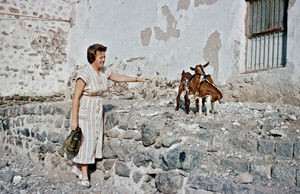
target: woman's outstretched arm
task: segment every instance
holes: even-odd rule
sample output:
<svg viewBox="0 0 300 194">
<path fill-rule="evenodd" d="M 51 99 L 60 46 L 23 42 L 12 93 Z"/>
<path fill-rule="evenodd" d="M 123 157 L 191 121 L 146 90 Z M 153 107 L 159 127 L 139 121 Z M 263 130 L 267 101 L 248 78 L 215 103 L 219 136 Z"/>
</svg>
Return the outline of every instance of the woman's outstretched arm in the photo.
<svg viewBox="0 0 300 194">
<path fill-rule="evenodd" d="M 111 73 L 111 74 L 109 78 L 107 79 L 117 82 L 152 82 L 152 80 L 148 78 L 141 78 L 133 77 L 122 75 L 112 72 Z"/>
</svg>

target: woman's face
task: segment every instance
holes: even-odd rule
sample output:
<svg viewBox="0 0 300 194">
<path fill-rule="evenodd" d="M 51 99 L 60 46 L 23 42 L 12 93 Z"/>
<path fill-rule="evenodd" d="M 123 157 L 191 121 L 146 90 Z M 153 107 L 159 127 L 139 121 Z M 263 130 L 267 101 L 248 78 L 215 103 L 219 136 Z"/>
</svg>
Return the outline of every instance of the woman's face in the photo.
<svg viewBox="0 0 300 194">
<path fill-rule="evenodd" d="M 97 68 L 102 69 L 100 68 L 104 67 L 105 60 L 106 54 L 105 56 L 105 51 L 96 51 L 95 61 L 93 62 L 94 66 L 95 64 Z"/>
</svg>

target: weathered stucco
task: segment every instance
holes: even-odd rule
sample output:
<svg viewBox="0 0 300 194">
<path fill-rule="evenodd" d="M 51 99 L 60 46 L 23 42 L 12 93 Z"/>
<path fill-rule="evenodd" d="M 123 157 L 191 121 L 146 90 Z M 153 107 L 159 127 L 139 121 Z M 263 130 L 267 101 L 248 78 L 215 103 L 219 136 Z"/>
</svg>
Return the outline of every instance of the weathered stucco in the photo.
<svg viewBox="0 0 300 194">
<path fill-rule="evenodd" d="M 29 96 L 40 95 L 53 95 L 65 92 L 67 76 L 66 77 L 67 65 L 67 54 L 68 38 L 71 22 L 70 14 L 72 5 L 70 1 L 53 1 L 50 2 L 42 0 L 43 1 L 1 1 L 0 20 L 0 83 L 0 95 L 4 96 L 17 94 Z"/>
<path fill-rule="evenodd" d="M 167 31 L 165 32 L 159 27 L 155 26 L 154 28 L 155 34 L 156 39 L 159 40 L 163 40 L 165 41 L 171 38 L 172 37 L 176 37 L 177 39 L 180 35 L 180 31 L 181 30 L 177 29 L 176 30 L 177 22 L 171 12 L 168 6 L 164 6 L 163 8 L 162 6 L 162 13 L 165 17 L 166 15 L 167 25 Z"/>
<path fill-rule="evenodd" d="M 190 66 L 210 62 L 210 66 L 206 70 L 221 89 L 227 100 L 268 100 L 277 98 L 279 102 L 288 99 L 299 99 L 300 71 L 300 59 L 298 46 L 300 41 L 300 13 L 295 10 L 300 10 L 300 3 L 296 1 L 290 1 L 288 12 L 287 67 L 277 69 L 245 74 L 245 57 L 247 40 L 245 34 L 246 2 L 237 0 L 229 1 L 205 0 L 172 0 L 162 1 L 158 0 L 106 1 L 87 0 L 73 1 L 40 1 L 29 0 L 25 1 L 2 1 L 0 5 L 0 61 L 0 96 L 9 96 L 17 94 L 21 96 L 42 96 L 61 95 L 70 96 L 73 80 L 77 69 L 87 63 L 86 58 L 86 50 L 89 45 L 96 43 L 101 43 L 108 46 L 107 59 L 106 65 L 116 72 L 133 76 L 150 77 L 155 80 L 179 81 L 182 70 L 190 71 Z M 129 83 L 128 87 L 137 86 Z M 288 90 L 285 84 L 289 84 Z"/>
<path fill-rule="evenodd" d="M 187 10 L 190 4 L 190 0 L 179 0 L 177 6 L 177 11 L 182 10 Z"/>
<path fill-rule="evenodd" d="M 216 0 L 195 0 L 194 2 L 194 6 L 197 7 L 200 5 L 212 5 L 218 1 Z"/>
<path fill-rule="evenodd" d="M 149 28 L 144 29 L 146 30 L 141 31 L 141 41 L 143 46 L 148 46 L 150 42 L 150 37 L 151 39 L 152 32 L 151 28 L 147 27 Z"/>
<path fill-rule="evenodd" d="M 219 58 L 219 51 L 221 47 L 221 45 L 220 34 L 216 31 L 210 35 L 208 40 L 204 48 L 204 59 L 210 63 L 208 64 L 214 68 L 214 70 L 212 76 L 216 79 L 218 79 L 218 74 Z"/>
</svg>

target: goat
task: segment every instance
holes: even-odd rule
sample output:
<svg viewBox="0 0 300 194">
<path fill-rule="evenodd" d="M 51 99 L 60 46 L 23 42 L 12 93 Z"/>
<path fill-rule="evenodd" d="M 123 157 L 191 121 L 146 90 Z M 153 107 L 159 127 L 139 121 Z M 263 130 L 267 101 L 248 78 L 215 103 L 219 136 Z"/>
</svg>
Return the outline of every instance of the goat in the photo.
<svg viewBox="0 0 300 194">
<path fill-rule="evenodd" d="M 185 98 L 185 109 L 187 114 L 189 114 L 189 109 L 190 101 L 188 97 L 191 93 L 194 93 L 198 91 L 198 87 L 200 87 L 201 76 L 206 76 L 204 72 L 204 68 L 208 66 L 209 62 L 208 63 L 202 66 L 203 65 L 198 65 L 194 68 L 190 67 L 191 70 L 195 71 L 195 75 L 194 73 L 193 77 L 190 73 L 186 72 L 183 71 L 178 91 L 178 94 L 176 99 L 177 101 L 176 109 L 174 110 L 178 110 L 179 108 L 180 96 L 182 92 L 182 91 L 186 91 Z M 213 84 L 213 82 L 210 76 L 211 75 L 207 75 L 208 79 L 210 79 L 212 84 Z M 196 112 L 198 106 L 196 104 Z"/>
<path fill-rule="evenodd" d="M 202 99 L 205 98 L 206 98 L 207 105 L 205 106 L 207 107 L 206 112 L 208 117 L 210 113 L 210 107 L 213 112 L 213 103 L 218 100 L 220 103 L 220 101 L 222 98 L 222 93 L 214 86 L 206 80 L 204 80 L 200 82 L 200 85 L 197 92 L 194 95 L 195 101 L 198 103 L 198 99 L 200 99 L 200 116 L 202 112 Z M 196 104 L 196 108 L 197 106 L 198 104 Z"/>
<path fill-rule="evenodd" d="M 194 95 L 195 102 L 196 106 L 196 113 L 199 112 L 199 108 L 200 110 L 200 114 L 202 114 L 203 99 L 205 98 L 207 103 L 207 107 L 206 112 L 208 117 L 210 112 L 210 107 L 213 112 L 213 104 L 217 99 L 220 103 L 220 101 L 222 97 L 222 93 L 214 86 L 214 83 L 210 75 L 206 75 L 204 71 L 204 68 L 208 66 L 209 62 L 205 65 L 201 66 L 202 65 L 198 65 L 194 68 L 191 68 L 191 70 L 195 71 L 195 75 L 201 75 L 204 77 L 199 81 L 201 82 L 198 82 L 198 78 L 195 78 L 195 80 L 196 84 L 192 84 L 190 85 L 195 85 L 197 91 L 195 93 L 195 89 L 193 88 L 192 92 Z M 200 108 L 199 105 L 199 99 L 201 100 L 200 104 Z"/>
<path fill-rule="evenodd" d="M 183 71 L 182 74 L 181 81 L 180 79 L 180 84 L 178 90 L 178 94 L 176 99 L 177 103 L 176 108 L 175 110 L 179 110 L 179 108 L 180 96 L 183 91 L 186 91 L 185 98 L 184 96 L 185 100 L 185 107 L 187 107 L 189 106 L 190 100 L 188 98 L 188 82 L 191 80 L 192 76 L 189 72 L 187 72 Z M 187 112 L 187 108 L 186 109 Z M 187 113 L 188 115 L 188 112 Z"/>
</svg>

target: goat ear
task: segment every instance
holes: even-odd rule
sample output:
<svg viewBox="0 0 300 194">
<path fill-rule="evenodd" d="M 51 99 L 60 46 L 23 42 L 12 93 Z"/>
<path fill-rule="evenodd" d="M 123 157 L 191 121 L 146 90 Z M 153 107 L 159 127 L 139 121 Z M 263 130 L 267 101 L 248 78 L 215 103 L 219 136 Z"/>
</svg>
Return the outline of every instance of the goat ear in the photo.
<svg viewBox="0 0 300 194">
<path fill-rule="evenodd" d="M 191 67 L 189 68 L 193 71 L 195 71 L 195 68 Z"/>
<path fill-rule="evenodd" d="M 207 67 L 209 64 L 209 62 L 206 62 L 208 63 L 204 65 L 203 68 Z"/>
</svg>

